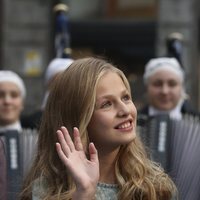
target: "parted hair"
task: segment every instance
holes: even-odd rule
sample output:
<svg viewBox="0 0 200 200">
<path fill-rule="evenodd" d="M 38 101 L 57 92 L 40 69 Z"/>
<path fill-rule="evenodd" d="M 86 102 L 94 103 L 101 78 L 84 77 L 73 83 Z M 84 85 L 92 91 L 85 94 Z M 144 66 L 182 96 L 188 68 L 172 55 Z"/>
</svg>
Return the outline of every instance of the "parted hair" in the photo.
<svg viewBox="0 0 200 200">
<path fill-rule="evenodd" d="M 88 150 L 89 140 L 87 128 L 94 111 L 96 96 L 96 90 L 99 80 L 105 73 L 110 72 L 117 73 L 121 78 L 127 89 L 131 93 L 129 82 L 122 71 L 105 60 L 93 57 L 78 59 L 71 64 L 64 72 L 57 76 L 52 85 L 46 107 L 42 117 L 41 127 L 39 131 L 38 145 L 36 157 L 30 170 L 24 181 L 23 189 L 20 196 L 20 200 L 28 200 L 32 199 L 32 188 L 36 180 L 40 179 L 45 180 L 45 191 L 40 199 L 45 200 L 66 200 L 72 198 L 72 194 L 75 189 L 75 185 L 71 177 L 66 168 L 59 158 L 56 151 L 55 144 L 58 141 L 56 131 L 62 126 L 66 126 L 71 134 L 73 127 L 78 127 L 80 132 L 81 138 L 86 155 L 88 155 Z M 120 190 L 118 198 L 122 200 L 132 199 L 135 200 L 170 200 L 176 192 L 176 187 L 172 181 L 159 165 L 150 161 L 138 136 L 132 142 L 127 145 L 121 146 L 115 166 L 115 172 Z"/>
</svg>

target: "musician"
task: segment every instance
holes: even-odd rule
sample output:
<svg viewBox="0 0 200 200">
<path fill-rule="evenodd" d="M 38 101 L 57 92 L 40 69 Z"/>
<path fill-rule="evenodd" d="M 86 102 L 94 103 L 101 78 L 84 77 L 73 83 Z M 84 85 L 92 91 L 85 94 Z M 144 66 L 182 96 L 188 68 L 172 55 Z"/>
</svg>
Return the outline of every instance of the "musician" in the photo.
<svg viewBox="0 0 200 200">
<path fill-rule="evenodd" d="M 0 133 L 3 134 L 3 133 L 8 134 L 7 130 L 8 131 L 15 130 L 19 132 L 23 131 L 22 130 L 22 126 L 20 120 L 20 116 L 23 110 L 24 106 L 24 102 L 26 95 L 26 91 L 25 86 L 23 81 L 18 74 L 12 71 L 6 70 L 0 70 Z M 4 141 L 0 136 L 0 199 L 5 200 L 7 199 L 7 196 L 10 190 L 9 190 L 7 178 L 8 171 L 7 169 L 5 149 L 6 149 Z"/>
<path fill-rule="evenodd" d="M 57 75 L 65 70 L 73 61 L 73 59 L 71 58 L 53 58 L 55 59 L 51 60 L 46 70 L 45 74 L 45 78 L 44 82 L 46 90 L 45 93 L 41 107 L 39 109 L 27 116 L 23 116 L 21 122 L 22 120 L 22 123 L 23 127 L 31 129 L 36 129 L 38 130 L 40 125 L 42 114 L 45 107 L 46 103 L 49 93 L 50 87 L 52 83 Z"/>
<path fill-rule="evenodd" d="M 9 130 L 15 130 L 20 131 L 22 130 L 22 126 L 20 120 L 20 116 L 23 110 L 24 106 L 24 102 L 26 94 L 25 84 L 24 83 L 20 76 L 14 72 L 13 71 L 1 70 L 0 73 L 0 132 L 3 132 Z"/>
<path fill-rule="evenodd" d="M 194 115 L 199 117 L 199 113 L 193 110 L 190 104 L 189 105 L 188 97 L 185 91 L 184 84 L 184 72 L 179 63 L 175 58 L 162 57 L 160 58 L 153 58 L 146 64 L 143 78 L 147 91 L 147 98 L 148 104 L 140 110 L 139 109 L 139 114 L 147 115 L 150 116 L 154 116 L 160 114 L 168 114 L 171 118 L 180 120 L 184 114 L 189 114 Z"/>
</svg>

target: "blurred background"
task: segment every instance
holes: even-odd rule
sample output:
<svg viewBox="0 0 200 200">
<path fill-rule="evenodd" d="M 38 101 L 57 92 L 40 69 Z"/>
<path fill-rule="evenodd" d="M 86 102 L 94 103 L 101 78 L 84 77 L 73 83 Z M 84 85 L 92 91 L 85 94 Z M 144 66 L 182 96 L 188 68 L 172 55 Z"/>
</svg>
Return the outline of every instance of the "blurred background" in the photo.
<svg viewBox="0 0 200 200">
<path fill-rule="evenodd" d="M 15 71 L 24 79 L 27 89 L 27 98 L 25 104 L 25 113 L 30 113 L 40 107 L 44 92 L 44 72 L 50 61 L 56 56 L 55 51 L 55 41 L 56 29 L 55 23 L 56 15 L 53 11 L 54 6 L 59 3 L 63 3 L 67 5 L 69 9 L 66 13 L 68 18 L 68 28 L 70 39 L 71 57 L 75 59 L 92 55 L 105 57 L 123 70 L 127 76 L 131 84 L 133 92 L 133 99 L 139 109 L 146 101 L 144 88 L 142 78 L 145 63 L 152 57 L 163 56 L 167 56 L 167 46 L 166 41 L 169 35 L 174 32 L 181 33 L 183 37 L 181 50 L 182 54 L 182 61 L 186 74 L 186 89 L 194 106 L 198 109 L 200 108 L 200 66 L 199 21 L 200 0 L 65 0 L 61 1 L 55 0 L 0 0 L 0 69 L 9 69 Z"/>
</svg>

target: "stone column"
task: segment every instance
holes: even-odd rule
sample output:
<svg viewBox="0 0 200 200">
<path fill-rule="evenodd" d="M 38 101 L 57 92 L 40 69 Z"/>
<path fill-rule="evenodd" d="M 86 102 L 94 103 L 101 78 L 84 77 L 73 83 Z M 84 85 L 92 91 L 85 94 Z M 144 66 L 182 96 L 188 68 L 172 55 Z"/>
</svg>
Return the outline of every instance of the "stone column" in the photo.
<svg viewBox="0 0 200 200">
<path fill-rule="evenodd" d="M 198 81 L 199 74 L 198 51 L 198 15 L 197 15 L 199 11 L 198 0 L 160 0 L 158 4 L 158 15 L 157 50 L 157 55 L 159 56 L 166 55 L 166 46 L 165 42 L 168 35 L 173 32 L 178 32 L 182 33 L 184 37 L 183 48 L 183 63 L 186 75 L 186 90 L 189 95 L 191 100 L 195 107 L 199 107 L 199 79 Z"/>
</svg>

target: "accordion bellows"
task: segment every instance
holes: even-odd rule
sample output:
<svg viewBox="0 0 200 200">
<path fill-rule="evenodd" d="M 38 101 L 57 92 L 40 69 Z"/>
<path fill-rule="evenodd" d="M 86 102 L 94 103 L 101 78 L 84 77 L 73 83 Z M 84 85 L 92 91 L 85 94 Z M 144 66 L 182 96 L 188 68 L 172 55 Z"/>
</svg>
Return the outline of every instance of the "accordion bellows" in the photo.
<svg viewBox="0 0 200 200">
<path fill-rule="evenodd" d="M 174 120 L 170 119 L 168 115 L 160 115 L 155 117 L 139 116 L 138 119 L 138 133 L 142 140 L 145 144 L 150 157 L 155 161 L 161 164 L 167 173 L 171 176 L 175 183 L 178 189 L 179 193 L 179 198 L 182 200 L 200 200 L 200 154 L 200 123 L 198 118 L 193 117 L 189 115 L 184 116 L 182 120 Z"/>
<path fill-rule="evenodd" d="M 3 173 L 1 170 L 1 173 L 5 174 L 6 172 L 7 176 L 7 181 L 6 179 L 4 183 L 0 182 L 0 188 L 5 187 L 7 191 L 4 191 L 4 199 L 13 200 L 17 199 L 17 197 L 19 193 L 21 188 L 24 175 L 26 174 L 34 159 L 36 151 L 36 145 L 38 137 L 38 134 L 36 130 L 26 129 L 21 132 L 16 131 L 14 130 L 3 132 L 0 133 L 0 138 L 2 142 L 0 143 L 1 147 L 1 149 L 5 149 L 2 151 L 5 155 L 1 157 L 0 161 L 7 163 L 2 163 L 7 166 Z M 7 158 L 2 161 L 2 157 Z M 1 198 L 1 193 L 0 196 Z"/>
<path fill-rule="evenodd" d="M 200 145 L 200 120 L 190 116 L 186 116 L 180 121 L 170 119 L 167 115 L 162 115 L 154 117 L 150 117 L 141 115 L 138 118 L 138 133 L 142 140 L 145 144 L 150 157 L 155 161 L 161 164 L 165 170 L 172 178 L 177 186 L 181 200 L 199 200 L 200 198 Z M 0 137 L 4 144 L 4 148 L 6 152 L 7 178 L 8 200 L 15 200 L 20 188 L 22 180 L 33 160 L 34 159 L 36 146 L 38 135 L 36 130 L 23 130 L 22 134 L 16 131 L 0 133 Z M 1 161 L 3 157 L 1 157 L 0 160 Z"/>
</svg>

